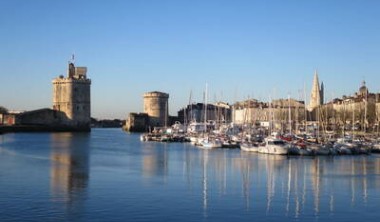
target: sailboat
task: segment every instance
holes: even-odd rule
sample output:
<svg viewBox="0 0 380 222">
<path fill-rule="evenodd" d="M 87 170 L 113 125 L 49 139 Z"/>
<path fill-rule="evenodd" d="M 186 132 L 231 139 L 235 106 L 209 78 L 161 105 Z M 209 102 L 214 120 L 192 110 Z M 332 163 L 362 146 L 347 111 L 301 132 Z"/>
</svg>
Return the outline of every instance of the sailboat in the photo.
<svg viewBox="0 0 380 222">
<path fill-rule="evenodd" d="M 245 133 L 247 133 L 248 134 L 244 136 L 245 138 L 244 140 L 243 138 L 240 144 L 240 149 L 244 151 L 253 152 L 258 152 L 259 143 L 262 142 L 262 138 L 259 136 L 258 135 L 252 138 L 252 132 L 251 128 L 252 122 L 250 123 L 248 123 L 248 111 L 250 108 L 249 103 L 249 99 L 248 97 L 246 110 L 244 114 L 244 119 L 243 121 L 244 125 L 247 124 L 249 124 L 249 128 L 247 129 L 245 129 Z M 250 119 L 252 120 L 251 116 Z"/>
<path fill-rule="evenodd" d="M 271 133 L 271 135 L 266 138 L 265 138 L 263 143 L 259 144 L 258 149 L 258 153 L 269 154 L 284 155 L 288 154 L 288 149 L 289 145 L 284 141 L 274 136 L 277 133 Z M 272 106 L 272 102 L 271 101 L 270 108 L 270 112 L 269 125 L 270 129 L 269 132 L 271 132 L 273 120 Z"/>
<path fill-rule="evenodd" d="M 207 131 L 207 113 L 208 109 L 207 98 L 208 94 L 207 90 L 208 90 L 207 84 L 206 83 L 205 98 L 205 105 L 204 124 L 204 130 L 205 128 L 204 134 L 204 138 L 199 141 L 199 147 L 204 149 L 221 148 L 222 146 L 222 141 L 217 138 L 211 138 Z"/>
<path fill-rule="evenodd" d="M 240 145 L 240 149 L 244 151 L 253 152 L 258 152 L 259 147 L 260 146 L 256 143 L 245 141 L 246 142 L 242 142 Z"/>
<path fill-rule="evenodd" d="M 288 144 L 284 141 L 283 140 L 272 137 L 267 137 L 269 138 L 265 138 L 265 143 L 259 145 L 258 150 L 259 153 L 270 154 L 283 155 L 287 155 L 288 153 L 289 148 Z"/>
<path fill-rule="evenodd" d="M 200 148 L 207 149 L 217 148 L 221 148 L 222 146 L 222 141 L 217 138 L 211 138 L 208 136 L 207 136 L 201 140 L 200 143 Z"/>
</svg>

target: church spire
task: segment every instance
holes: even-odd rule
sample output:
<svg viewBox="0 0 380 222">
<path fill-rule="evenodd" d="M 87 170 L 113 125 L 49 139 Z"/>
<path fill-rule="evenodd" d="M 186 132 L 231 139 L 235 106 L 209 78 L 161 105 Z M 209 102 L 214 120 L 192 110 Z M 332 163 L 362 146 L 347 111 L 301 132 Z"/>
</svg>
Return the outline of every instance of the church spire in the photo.
<svg viewBox="0 0 380 222">
<path fill-rule="evenodd" d="M 321 91 L 319 83 L 318 75 L 317 70 L 315 70 L 313 82 L 310 101 L 309 107 L 309 111 L 311 111 L 315 108 L 322 104 L 321 97 Z"/>
</svg>

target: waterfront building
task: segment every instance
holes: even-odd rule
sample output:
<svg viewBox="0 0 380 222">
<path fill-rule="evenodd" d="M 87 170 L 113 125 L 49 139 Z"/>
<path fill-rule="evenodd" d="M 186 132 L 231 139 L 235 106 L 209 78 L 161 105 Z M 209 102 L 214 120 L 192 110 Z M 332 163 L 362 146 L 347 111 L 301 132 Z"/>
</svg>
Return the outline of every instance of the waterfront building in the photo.
<svg viewBox="0 0 380 222">
<path fill-rule="evenodd" d="M 0 125 L 6 125 L 11 126 L 16 124 L 16 120 L 17 114 L 7 113 L 1 113 L 0 116 Z"/>
<path fill-rule="evenodd" d="M 344 96 L 341 98 L 337 98 L 329 102 L 324 103 L 323 95 L 324 87 L 323 83 L 319 86 L 318 74 L 315 72 L 310 104 L 306 107 L 304 102 L 291 99 L 284 99 L 274 100 L 270 103 L 251 99 L 235 103 L 232 107 L 232 121 L 237 124 L 263 126 L 277 131 L 284 132 L 291 130 L 295 132 L 307 132 L 311 125 L 313 129 L 329 131 L 333 130 L 338 131 L 344 129 L 368 131 L 378 130 L 380 119 L 380 93 L 370 93 L 366 85 L 365 81 L 363 81 L 358 91 L 351 96 Z"/>
<path fill-rule="evenodd" d="M 207 106 L 203 103 L 196 103 L 190 104 L 186 107 L 178 111 L 178 117 L 179 121 L 184 122 L 182 123 L 199 122 L 212 121 L 218 123 L 226 123 L 231 122 L 231 107 L 228 103 L 222 102 L 218 102 L 214 104 L 207 104 Z M 205 121 L 205 117 L 207 118 Z"/>
<path fill-rule="evenodd" d="M 252 125 L 269 127 L 273 127 L 273 130 L 276 130 L 284 132 L 292 129 L 297 130 L 301 127 L 300 123 L 304 124 L 306 120 L 306 116 L 305 103 L 294 99 L 282 99 L 274 100 L 271 102 L 261 102 L 255 99 L 250 99 L 244 101 L 238 102 L 233 105 L 232 112 L 232 121 L 237 124 L 242 125 Z"/>
<path fill-rule="evenodd" d="M 62 112 L 66 115 L 66 120 L 63 120 L 62 124 L 63 124 L 85 130 L 90 130 L 91 116 L 91 105 L 90 92 L 91 80 L 87 78 L 87 67 L 75 67 L 73 62 L 69 62 L 68 69 L 67 78 L 62 75 L 52 81 L 53 87 L 53 110 L 57 111 Z"/>
<path fill-rule="evenodd" d="M 366 131 L 370 128 L 375 126 L 379 122 L 380 98 L 380 93 L 370 93 L 364 80 L 358 91 L 351 96 L 344 96 L 341 98 L 337 98 L 322 106 L 317 110 L 319 120 L 322 121 L 333 128 L 340 129 L 346 128 L 351 130 L 353 129 Z"/>
</svg>

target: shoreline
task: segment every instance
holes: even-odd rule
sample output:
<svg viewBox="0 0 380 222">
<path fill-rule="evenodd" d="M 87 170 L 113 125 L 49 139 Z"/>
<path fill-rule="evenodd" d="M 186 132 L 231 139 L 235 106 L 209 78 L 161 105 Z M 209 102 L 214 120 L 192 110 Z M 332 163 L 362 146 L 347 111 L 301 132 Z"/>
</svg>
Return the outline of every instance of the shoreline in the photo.
<svg viewBox="0 0 380 222">
<path fill-rule="evenodd" d="M 11 126 L 0 126 L 0 134 L 9 133 L 30 132 L 90 132 L 92 128 L 88 127 L 81 127 L 61 126 L 52 126 L 32 125 L 15 125 Z"/>
</svg>

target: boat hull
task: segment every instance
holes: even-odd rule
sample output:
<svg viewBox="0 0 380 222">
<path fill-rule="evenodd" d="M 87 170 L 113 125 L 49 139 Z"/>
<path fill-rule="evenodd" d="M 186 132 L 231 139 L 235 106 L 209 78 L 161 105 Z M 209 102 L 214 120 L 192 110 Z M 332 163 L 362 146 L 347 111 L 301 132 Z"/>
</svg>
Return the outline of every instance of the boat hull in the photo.
<svg viewBox="0 0 380 222">
<path fill-rule="evenodd" d="M 254 145 L 255 144 L 243 143 L 241 144 L 240 145 L 240 149 L 244 151 L 251 152 L 258 152 L 259 147 Z"/>
<path fill-rule="evenodd" d="M 258 152 L 260 153 L 267 154 L 284 155 L 287 155 L 288 153 L 288 148 L 283 146 L 273 145 L 267 145 L 263 146 L 259 146 L 258 148 Z"/>
</svg>

